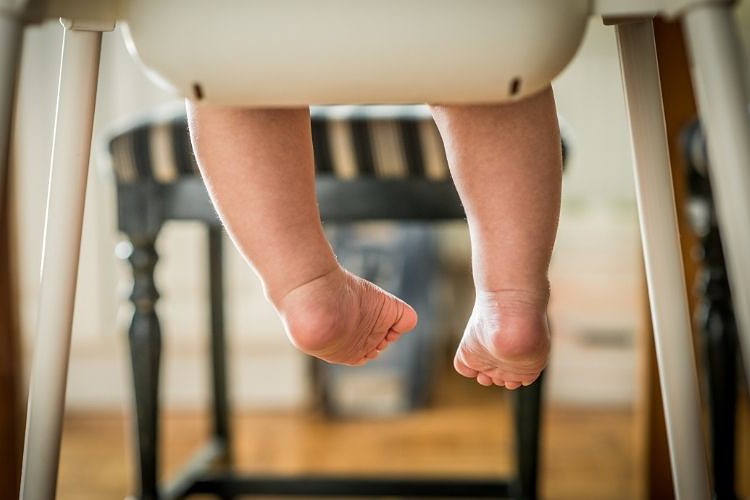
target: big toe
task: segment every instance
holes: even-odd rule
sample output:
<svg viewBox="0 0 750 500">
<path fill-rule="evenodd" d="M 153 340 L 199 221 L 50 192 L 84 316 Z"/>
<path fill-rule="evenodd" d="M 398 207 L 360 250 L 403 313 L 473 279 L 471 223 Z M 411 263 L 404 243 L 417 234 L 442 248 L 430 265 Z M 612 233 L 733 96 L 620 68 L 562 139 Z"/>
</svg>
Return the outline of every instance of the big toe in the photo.
<svg viewBox="0 0 750 500">
<path fill-rule="evenodd" d="M 478 371 L 469 367 L 463 360 L 459 350 L 454 358 L 454 367 L 457 372 L 463 376 L 469 378 L 475 378 L 479 373 Z"/>
<path fill-rule="evenodd" d="M 390 309 L 391 313 L 386 316 L 384 313 L 381 319 L 386 330 L 386 334 L 384 338 L 378 346 L 379 351 L 383 349 L 389 344 L 396 341 L 404 334 L 414 329 L 418 322 L 418 316 L 416 312 L 410 305 L 390 294 L 383 292 L 387 295 L 387 300 L 391 302 L 390 307 L 382 309 Z"/>
<path fill-rule="evenodd" d="M 416 311 L 409 305 L 403 301 L 377 287 L 374 287 L 377 291 L 385 296 L 385 303 L 379 309 L 379 316 L 373 333 L 380 331 L 385 333 L 383 337 L 380 337 L 376 334 L 376 340 L 379 338 L 379 342 L 371 347 L 371 349 L 364 357 L 368 359 L 373 359 L 390 344 L 397 341 L 404 334 L 414 329 L 418 321 L 418 317 Z"/>
<path fill-rule="evenodd" d="M 394 324 L 390 328 L 389 333 L 400 334 L 408 332 L 412 330 L 416 327 L 418 320 L 418 316 L 415 310 L 408 304 L 398 299 L 394 299 L 398 302 L 398 309 L 400 312 Z"/>
</svg>

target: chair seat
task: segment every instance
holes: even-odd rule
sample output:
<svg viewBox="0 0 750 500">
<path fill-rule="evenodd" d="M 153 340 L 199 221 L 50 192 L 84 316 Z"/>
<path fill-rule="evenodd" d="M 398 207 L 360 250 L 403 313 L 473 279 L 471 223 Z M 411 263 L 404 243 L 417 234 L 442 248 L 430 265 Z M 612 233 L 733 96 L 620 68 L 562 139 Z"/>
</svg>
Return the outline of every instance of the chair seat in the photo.
<svg viewBox="0 0 750 500">
<path fill-rule="evenodd" d="M 450 177 L 440 135 L 425 105 L 406 105 L 401 106 L 335 106 L 313 107 L 311 111 L 311 122 L 316 168 L 319 174 L 350 180 L 360 178 L 445 180 Z M 195 157 L 192 151 L 184 108 L 180 107 L 142 116 L 114 130 L 110 135 L 108 146 L 111 162 L 118 184 L 124 185 L 150 180 L 160 184 L 171 184 L 184 177 L 195 176 L 198 171 Z"/>
</svg>

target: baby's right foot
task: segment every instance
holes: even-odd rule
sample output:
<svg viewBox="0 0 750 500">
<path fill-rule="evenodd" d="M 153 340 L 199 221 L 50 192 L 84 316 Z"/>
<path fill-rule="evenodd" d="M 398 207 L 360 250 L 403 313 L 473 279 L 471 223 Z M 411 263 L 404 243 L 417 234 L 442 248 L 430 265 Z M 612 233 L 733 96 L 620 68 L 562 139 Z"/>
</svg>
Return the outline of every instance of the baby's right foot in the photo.
<svg viewBox="0 0 750 500">
<path fill-rule="evenodd" d="M 402 334 L 413 329 L 417 322 L 416 312 L 407 304 L 373 284 L 354 275 L 339 266 L 332 271 L 300 286 L 287 293 L 278 303 L 277 307 L 289 336 L 294 345 L 305 353 L 335 364 L 359 365 L 377 357 L 379 353 Z"/>
<path fill-rule="evenodd" d="M 513 290 L 494 292 L 477 292 L 476 302 L 454 360 L 454 366 L 460 374 L 469 378 L 476 378 L 477 382 L 485 386 L 496 385 L 512 389 L 531 384 L 538 376 L 547 363 L 550 349 L 550 341 L 546 314 L 547 292 L 539 294 Z"/>
</svg>

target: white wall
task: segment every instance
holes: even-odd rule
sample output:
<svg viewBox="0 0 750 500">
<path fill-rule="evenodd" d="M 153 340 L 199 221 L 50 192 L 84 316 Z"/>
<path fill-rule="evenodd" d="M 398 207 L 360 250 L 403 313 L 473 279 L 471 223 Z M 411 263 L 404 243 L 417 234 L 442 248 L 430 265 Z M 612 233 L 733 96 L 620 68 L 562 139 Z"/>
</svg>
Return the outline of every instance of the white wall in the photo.
<svg viewBox="0 0 750 500">
<path fill-rule="evenodd" d="M 636 367 L 635 338 L 642 330 L 642 277 L 630 149 L 616 43 L 612 27 L 604 27 L 600 20 L 592 19 L 583 45 L 575 60 L 554 83 L 559 112 L 567 123 L 571 139 L 571 152 L 564 180 L 562 213 L 550 274 L 552 290 L 550 313 L 555 343 L 546 381 L 551 399 L 568 404 L 627 405 L 634 401 L 636 386 Z"/>
</svg>

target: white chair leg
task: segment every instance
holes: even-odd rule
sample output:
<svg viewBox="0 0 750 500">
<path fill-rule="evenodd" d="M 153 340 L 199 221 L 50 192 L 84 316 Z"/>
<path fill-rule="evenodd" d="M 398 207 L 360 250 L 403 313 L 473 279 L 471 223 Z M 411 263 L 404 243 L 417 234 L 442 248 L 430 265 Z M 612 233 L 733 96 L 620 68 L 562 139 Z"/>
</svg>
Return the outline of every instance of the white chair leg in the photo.
<svg viewBox="0 0 750 500">
<path fill-rule="evenodd" d="M 0 13 L 0 211 L 4 205 L 3 195 L 5 191 L 4 186 L 9 158 L 10 136 L 14 95 L 21 44 L 22 25 L 19 18 Z"/>
<path fill-rule="evenodd" d="M 667 144 L 652 22 L 648 20 L 620 25 L 616 27 L 632 144 L 639 216 L 654 334 L 675 490 L 678 499 L 709 499 L 711 494 L 700 410 L 700 398 L 680 246 Z"/>
<path fill-rule="evenodd" d="M 750 378 L 750 124 L 747 89 L 744 80 L 744 67 L 738 35 L 730 6 L 725 4 L 698 6 L 687 11 L 683 19 L 686 39 L 693 61 L 693 78 L 703 128 L 707 138 L 711 181 L 720 226 L 735 314 L 738 324 L 746 376 Z"/>
<path fill-rule="evenodd" d="M 55 497 L 67 373 L 86 184 L 89 160 L 101 40 L 101 32 L 66 30 L 64 36 L 47 209 L 42 262 L 42 274 L 37 334 L 32 367 L 26 429 L 21 490 L 21 498 L 25 500 L 49 500 Z"/>
</svg>

